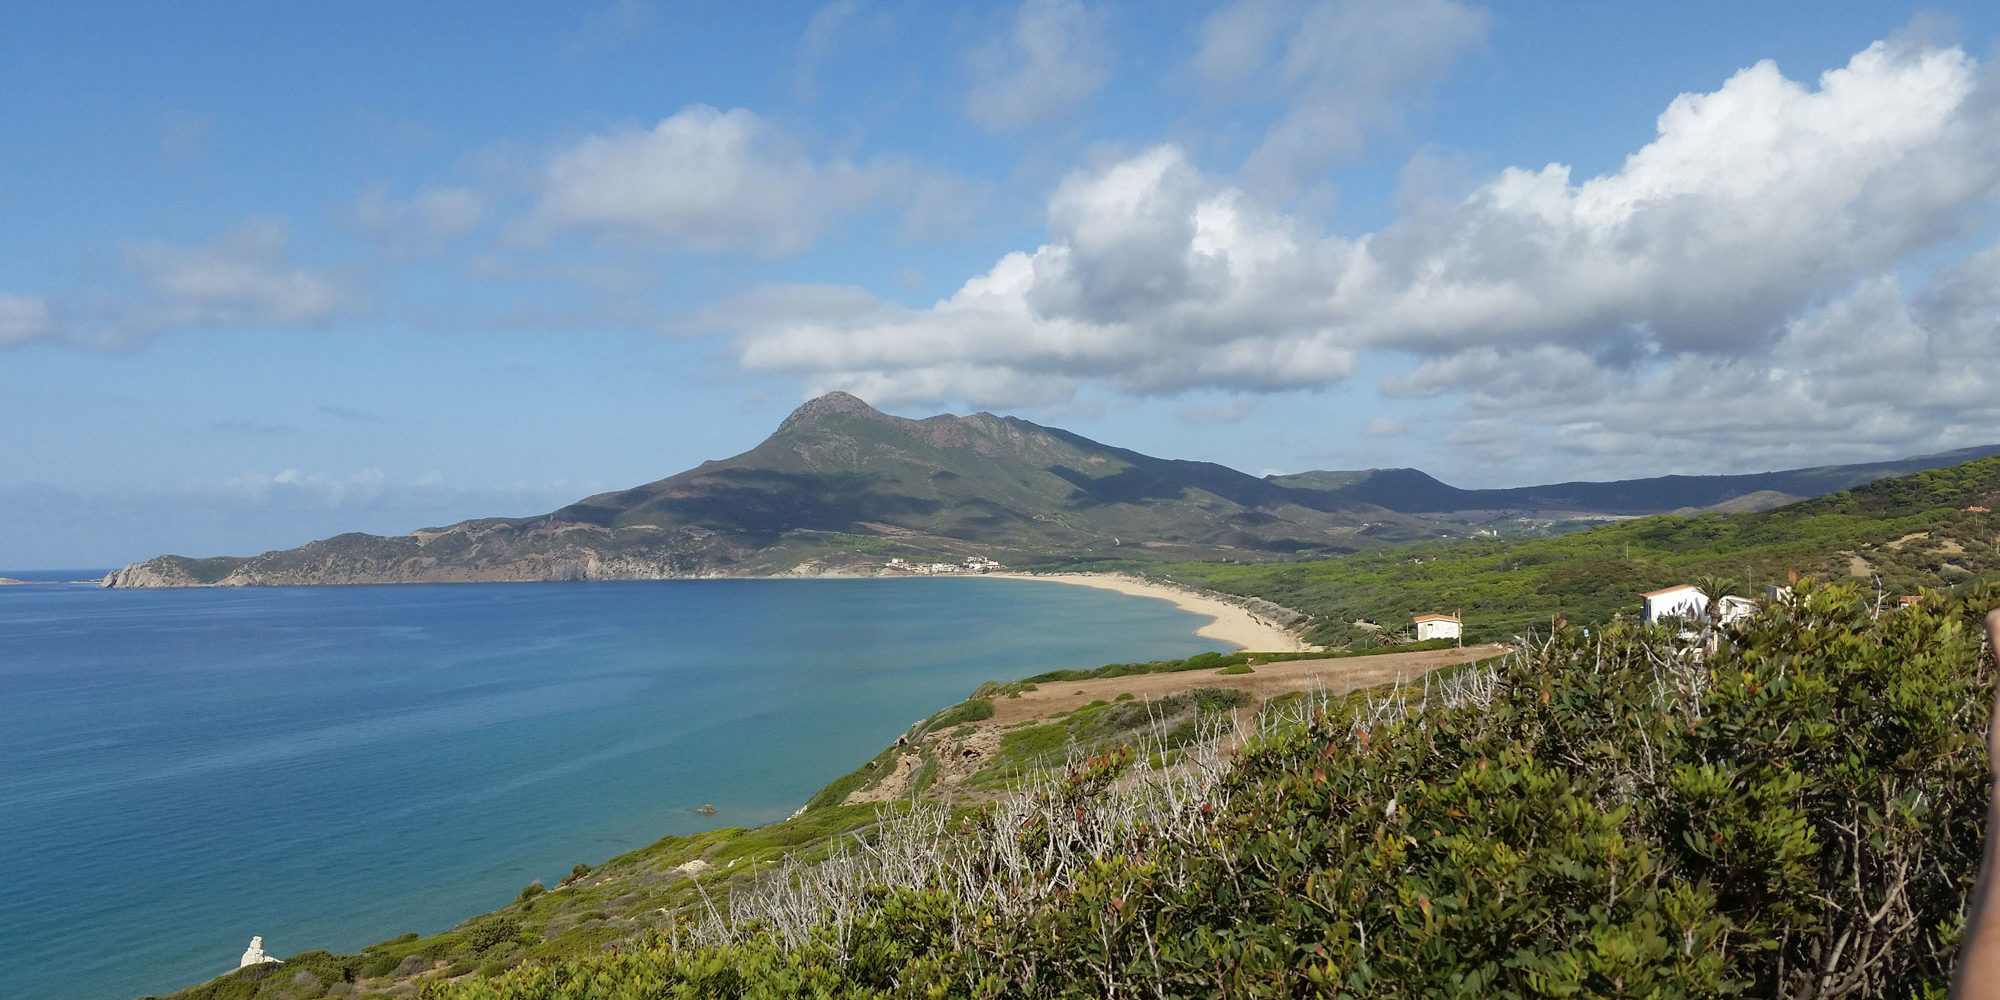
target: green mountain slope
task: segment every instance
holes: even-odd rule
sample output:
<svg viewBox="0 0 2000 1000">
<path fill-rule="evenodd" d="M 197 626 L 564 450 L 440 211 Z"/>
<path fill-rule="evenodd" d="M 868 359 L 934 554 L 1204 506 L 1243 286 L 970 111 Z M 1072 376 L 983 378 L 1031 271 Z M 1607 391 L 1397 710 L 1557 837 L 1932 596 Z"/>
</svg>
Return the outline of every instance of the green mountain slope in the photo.
<svg viewBox="0 0 2000 1000">
<path fill-rule="evenodd" d="M 1988 445 L 1893 461 L 1817 467 L 1742 475 L 1672 476 L 1605 482 L 1572 482 L 1502 489 L 1461 489 L 1446 484 L 1418 470 L 1406 468 L 1341 471 L 1315 471 L 1267 478 L 1278 485 L 1324 492 L 1339 500 L 1376 505 L 1405 513 L 1507 512 L 1540 516 L 1612 515 L 1631 516 L 1705 509 L 1766 509 L 1887 477 L 1901 476 L 2000 454 L 2000 445 Z"/>
<path fill-rule="evenodd" d="M 1588 622 L 1638 610 L 1639 593 L 1708 576 L 1727 578 L 1752 597 L 1763 584 L 1784 584 L 1793 572 L 1880 586 L 1887 597 L 2000 576 L 2000 514 L 1966 507 L 2000 508 L 2000 456 L 1865 484 L 1774 511 L 1655 516 L 1596 527 L 1556 538 L 1516 541 L 1486 540 L 1377 550 L 1324 561 L 1265 566 L 1188 563 L 1133 568 L 1232 593 L 1261 597 L 1315 616 L 1312 638 L 1331 645 L 1370 641 L 1373 633 L 1353 625 L 1359 619 L 1401 628 L 1413 613 L 1462 611 L 1469 637 L 1517 635 L 1559 613 Z"/>
<path fill-rule="evenodd" d="M 1436 526 L 1364 503 L 1284 487 L 1219 465 L 1154 458 L 1018 419 L 979 414 L 911 420 L 880 413 L 853 396 L 838 392 L 801 405 L 766 442 L 741 455 L 630 489 L 593 496 L 539 518 L 477 520 L 395 537 L 349 534 L 251 558 L 159 558 L 113 574 L 112 586 L 163 586 L 662 578 L 878 567 L 888 556 L 951 559 L 979 553 L 1011 564 L 1125 553 L 1151 558 L 1258 559 L 1353 551 L 1379 544 L 1437 536 Z"/>
<path fill-rule="evenodd" d="M 914 421 L 882 414 L 850 395 L 836 393 L 808 403 L 786 420 L 773 436 L 746 454 L 634 489 L 585 499 L 550 516 L 605 527 L 697 527 L 775 540 L 788 531 L 872 531 L 887 537 L 913 533 L 1014 549 L 1066 549 L 1128 544 L 1278 550 L 1352 548 L 1328 542 L 1328 529 L 1350 528 L 1360 517 L 1390 516 L 1369 505 L 1304 496 L 1220 465 L 1154 458 L 1014 418 L 945 415 Z"/>
</svg>

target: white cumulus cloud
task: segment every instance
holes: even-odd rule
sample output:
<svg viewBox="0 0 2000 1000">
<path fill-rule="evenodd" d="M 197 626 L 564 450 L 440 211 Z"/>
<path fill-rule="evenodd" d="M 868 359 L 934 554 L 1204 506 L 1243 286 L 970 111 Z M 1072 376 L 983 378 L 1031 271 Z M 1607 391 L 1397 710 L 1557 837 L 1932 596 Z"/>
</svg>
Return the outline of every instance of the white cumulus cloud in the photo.
<svg viewBox="0 0 2000 1000">
<path fill-rule="evenodd" d="M 753 369 L 816 372 L 820 383 L 849 386 L 892 402 L 952 398 L 1000 405 L 1065 397 L 1086 379 L 1103 379 L 1137 393 L 1168 392 L 1195 386 L 1271 389 L 1320 384 L 1346 376 L 1356 364 L 1353 351 L 1331 339 L 1320 317 L 1299 307 L 1297 295 L 1311 291 L 1330 247 L 1297 231 L 1288 221 L 1257 208 L 1238 192 L 1209 184 L 1174 147 L 1160 147 L 1103 169 L 1071 176 L 1049 202 L 1051 241 L 1031 253 L 1015 252 L 929 309 L 908 309 L 839 290 L 770 294 L 749 314 L 756 327 L 742 345 L 742 361 Z M 787 301 L 810 306 L 786 310 Z"/>
<path fill-rule="evenodd" d="M 627 129 L 585 138 L 554 154 L 544 169 L 537 202 L 519 232 L 539 241 L 562 231 L 579 230 L 622 242 L 704 253 L 742 253 L 773 257 L 795 254 L 810 245 L 835 218 L 864 209 L 893 196 L 907 205 L 932 207 L 945 180 L 902 161 L 884 158 L 858 163 L 842 158 L 815 159 L 786 131 L 747 109 L 724 110 L 693 104 L 649 129 Z"/>
<path fill-rule="evenodd" d="M 1606 175 L 1577 180 L 1563 164 L 1500 171 L 1460 200 L 1421 203 L 1385 230 L 1351 239 L 1331 236 L 1196 168 L 1178 146 L 1161 146 L 1067 178 L 1048 200 L 1046 243 L 1008 255 L 929 308 L 905 308 L 848 288 L 769 292 L 739 312 L 741 361 L 753 370 L 801 372 L 813 386 L 849 388 L 887 403 L 953 400 L 1002 406 L 1064 399 L 1091 382 L 1146 396 L 1204 388 L 1254 392 L 1327 385 L 1349 376 L 1369 351 L 1420 362 L 1384 387 L 1404 396 L 1448 393 L 1546 425 L 1548 434 L 1480 431 L 1491 416 L 1472 412 L 1457 438 L 1482 444 L 1557 440 L 1564 448 L 1615 448 L 1671 425 L 1694 441 L 1723 442 L 1725 425 L 1852 432 L 1911 441 L 1922 423 L 1970 405 L 1981 379 L 1936 360 L 1943 337 L 1985 336 L 2000 272 L 1984 254 L 1905 299 L 1893 273 L 1914 255 L 1969 236 L 2000 185 L 2000 136 L 1993 93 L 1977 63 L 1957 48 L 1878 42 L 1808 86 L 1760 62 L 1708 93 L 1681 95 L 1658 117 L 1656 138 Z M 1915 398 L 1954 400 L 1873 414 L 1895 372 L 1913 373 Z M 1853 364 L 1868 377 L 1851 383 L 1838 365 Z"/>
</svg>

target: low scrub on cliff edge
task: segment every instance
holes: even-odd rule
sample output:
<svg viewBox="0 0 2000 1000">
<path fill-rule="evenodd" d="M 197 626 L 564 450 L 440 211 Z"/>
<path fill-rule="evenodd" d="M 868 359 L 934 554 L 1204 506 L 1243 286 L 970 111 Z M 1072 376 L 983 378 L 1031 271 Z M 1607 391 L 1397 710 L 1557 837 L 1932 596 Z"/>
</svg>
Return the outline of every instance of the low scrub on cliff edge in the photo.
<svg viewBox="0 0 2000 1000">
<path fill-rule="evenodd" d="M 1194 755 L 1180 768 L 1149 771 L 1145 749 L 1071 761 L 1026 795 L 961 820 L 924 806 L 883 823 L 868 845 L 774 872 L 758 885 L 682 914 L 669 930 L 617 953 L 525 964 L 497 978 L 426 985 L 431 1000 L 781 996 L 1763 996 L 1827 998 L 1941 996 L 1978 859 L 1988 777 L 1982 736 L 1992 696 L 1977 621 L 1994 597 L 1930 598 L 1912 610 L 1880 614 L 1852 588 L 1809 588 L 1718 639 L 1713 655 L 1659 629 L 1560 630 L 1501 662 L 1387 696 L 1300 700 L 1230 756 Z"/>
</svg>

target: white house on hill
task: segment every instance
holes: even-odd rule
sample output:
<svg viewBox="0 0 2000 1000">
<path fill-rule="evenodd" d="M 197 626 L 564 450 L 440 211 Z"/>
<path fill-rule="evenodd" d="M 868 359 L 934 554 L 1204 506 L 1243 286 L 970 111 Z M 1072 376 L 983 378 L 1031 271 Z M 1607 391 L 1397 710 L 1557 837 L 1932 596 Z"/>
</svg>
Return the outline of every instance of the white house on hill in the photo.
<svg viewBox="0 0 2000 1000">
<path fill-rule="evenodd" d="M 1460 620 L 1456 616 L 1441 614 L 1426 614 L 1413 617 L 1417 641 L 1433 639 L 1457 639 L 1461 637 L 1462 627 Z"/>
<path fill-rule="evenodd" d="M 1751 599 L 1735 595 L 1725 595 L 1718 601 L 1717 620 L 1722 624 L 1731 624 L 1755 614 L 1758 609 L 1758 603 Z"/>
<path fill-rule="evenodd" d="M 1707 609 L 1708 598 L 1692 585 L 1682 585 L 1642 594 L 1642 620 L 1647 624 L 1655 624 L 1668 617 L 1678 617 L 1690 619 L 1700 618 Z"/>
</svg>

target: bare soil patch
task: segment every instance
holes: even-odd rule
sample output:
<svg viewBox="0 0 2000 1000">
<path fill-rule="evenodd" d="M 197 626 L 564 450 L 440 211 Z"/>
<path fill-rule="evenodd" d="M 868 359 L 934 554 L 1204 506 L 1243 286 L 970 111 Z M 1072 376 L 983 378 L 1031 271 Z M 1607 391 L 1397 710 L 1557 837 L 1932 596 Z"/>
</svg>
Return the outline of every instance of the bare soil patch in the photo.
<svg viewBox="0 0 2000 1000">
<path fill-rule="evenodd" d="M 1280 694 L 1322 688 L 1336 695 L 1371 686 L 1419 678 L 1437 668 L 1465 663 L 1506 652 L 1507 646 L 1491 644 L 1467 647 L 1325 660 L 1308 660 L 1257 664 L 1251 674 L 1223 675 L 1209 669 L 1039 684 L 1037 690 L 995 699 L 995 716 L 978 724 L 982 727 L 1002 727 L 1075 709 L 1099 699 L 1112 700 L 1125 692 L 1141 699 L 1155 699 L 1199 687 L 1244 690 L 1260 703 Z"/>
</svg>

